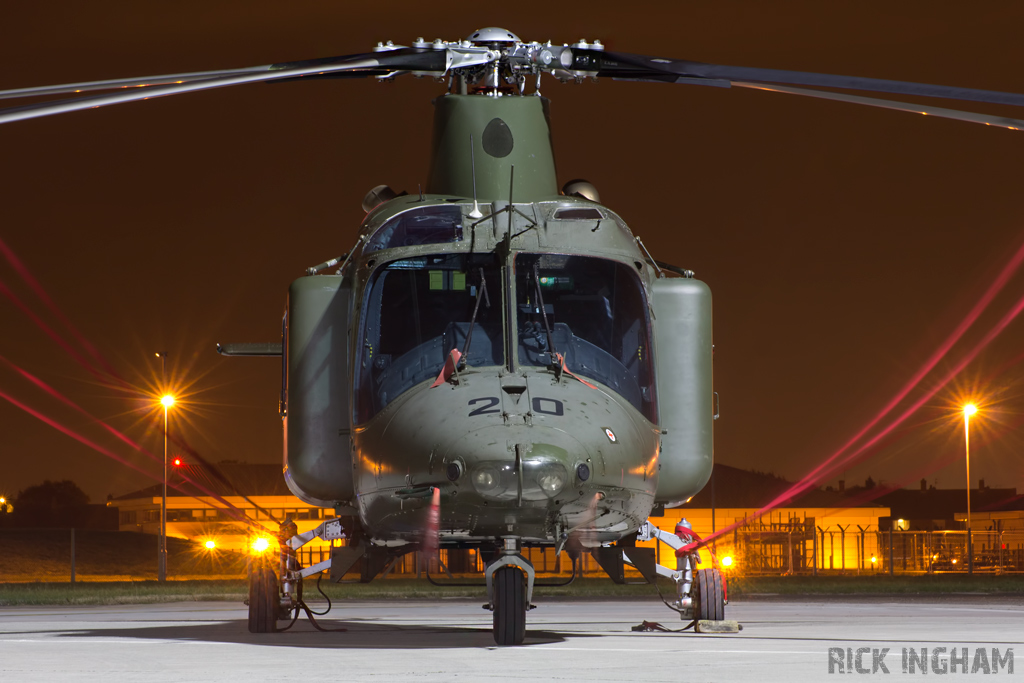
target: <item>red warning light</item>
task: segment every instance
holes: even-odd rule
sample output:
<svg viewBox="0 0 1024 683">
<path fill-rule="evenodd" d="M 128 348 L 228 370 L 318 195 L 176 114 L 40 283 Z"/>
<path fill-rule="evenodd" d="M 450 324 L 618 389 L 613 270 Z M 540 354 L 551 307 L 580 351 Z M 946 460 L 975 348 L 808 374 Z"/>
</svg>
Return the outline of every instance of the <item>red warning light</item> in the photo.
<svg viewBox="0 0 1024 683">
<path fill-rule="evenodd" d="M 173 466 L 178 467 L 182 466 L 183 462 L 182 462 L 181 458 L 175 458 L 173 461 Z"/>
</svg>

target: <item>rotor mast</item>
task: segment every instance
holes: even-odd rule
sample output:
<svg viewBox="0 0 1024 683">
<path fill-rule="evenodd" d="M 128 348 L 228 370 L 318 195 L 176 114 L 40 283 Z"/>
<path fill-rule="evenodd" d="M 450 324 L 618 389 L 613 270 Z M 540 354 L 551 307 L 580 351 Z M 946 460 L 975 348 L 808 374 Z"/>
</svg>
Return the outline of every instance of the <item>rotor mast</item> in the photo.
<svg viewBox="0 0 1024 683">
<path fill-rule="evenodd" d="M 540 53 L 544 47 L 534 43 L 528 51 L 516 35 L 502 28 L 493 27 L 477 30 L 461 44 L 462 49 L 485 50 L 501 56 L 486 63 L 455 70 L 451 82 L 451 92 L 435 100 L 435 112 L 427 192 L 473 197 L 485 202 L 500 200 L 509 201 L 510 187 L 514 187 L 513 201 L 530 202 L 558 196 L 558 189 L 552 144 L 548 100 L 540 96 L 538 77 L 533 94 L 526 96 L 527 77 L 534 71 L 526 67 L 532 56 Z M 564 48 L 553 47 L 544 58 L 551 64 Z"/>
</svg>

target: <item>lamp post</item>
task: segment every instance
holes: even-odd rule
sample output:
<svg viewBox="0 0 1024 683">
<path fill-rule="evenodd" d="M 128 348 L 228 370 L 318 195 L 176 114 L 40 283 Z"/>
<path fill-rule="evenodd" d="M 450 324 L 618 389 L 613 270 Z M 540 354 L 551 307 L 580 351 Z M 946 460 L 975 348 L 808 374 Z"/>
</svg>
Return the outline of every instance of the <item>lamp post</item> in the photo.
<svg viewBox="0 0 1024 683">
<path fill-rule="evenodd" d="M 168 409 L 174 405 L 175 401 L 173 395 L 167 394 L 160 399 L 164 409 L 164 450 L 161 507 L 158 577 L 161 582 L 166 580 L 167 570 L 167 536 L 166 531 L 167 509 L 168 461 Z"/>
<path fill-rule="evenodd" d="M 970 489 L 971 484 L 969 460 L 970 453 L 969 444 L 969 431 L 970 417 L 977 412 L 977 407 L 973 404 L 968 404 L 963 407 L 965 434 L 966 477 L 967 507 L 966 519 L 967 531 L 968 574 L 973 574 L 973 552 L 972 541 L 971 518 Z"/>
<path fill-rule="evenodd" d="M 166 393 L 160 400 L 164 413 L 163 436 L 163 467 L 162 490 L 158 544 L 158 581 L 163 583 L 166 579 L 167 569 L 166 524 L 167 489 L 168 471 L 168 409 L 174 405 L 174 397 Z M 155 352 L 156 357 L 160 358 L 162 371 L 161 386 L 166 390 L 166 365 L 167 351 Z"/>
</svg>

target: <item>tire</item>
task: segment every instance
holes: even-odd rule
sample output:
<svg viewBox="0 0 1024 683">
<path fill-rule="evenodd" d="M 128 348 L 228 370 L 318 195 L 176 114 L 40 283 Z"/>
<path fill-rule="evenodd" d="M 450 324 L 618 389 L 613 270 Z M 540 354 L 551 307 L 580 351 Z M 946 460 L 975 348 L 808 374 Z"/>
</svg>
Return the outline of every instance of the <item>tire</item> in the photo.
<svg viewBox="0 0 1024 683">
<path fill-rule="evenodd" d="M 496 645 L 521 645 L 525 638 L 525 625 L 527 608 L 523 574 L 517 567 L 505 566 L 496 571 L 494 577 L 493 634 Z"/>
<path fill-rule="evenodd" d="M 248 628 L 251 633 L 268 633 L 277 631 L 276 625 L 279 607 L 279 599 L 277 581 L 274 571 L 268 567 L 258 567 L 251 573 L 249 583 Z"/>
<path fill-rule="evenodd" d="M 722 621 L 725 617 L 724 600 L 722 578 L 718 569 L 699 569 L 696 574 L 695 589 L 695 619 L 700 620 Z"/>
</svg>

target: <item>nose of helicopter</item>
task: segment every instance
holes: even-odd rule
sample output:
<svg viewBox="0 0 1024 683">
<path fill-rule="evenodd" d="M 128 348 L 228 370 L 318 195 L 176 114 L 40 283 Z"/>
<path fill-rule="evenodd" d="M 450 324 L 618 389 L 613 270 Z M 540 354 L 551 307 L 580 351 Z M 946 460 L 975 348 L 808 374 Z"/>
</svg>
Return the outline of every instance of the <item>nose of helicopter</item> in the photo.
<svg viewBox="0 0 1024 683">
<path fill-rule="evenodd" d="M 541 426 L 522 427 L 503 425 L 492 425 L 469 432 L 452 444 L 445 455 L 447 477 L 456 486 L 490 501 L 509 501 L 514 500 L 541 503 L 564 496 L 577 496 L 576 488 L 591 479 L 595 453 L 577 438 L 560 429 Z"/>
</svg>

